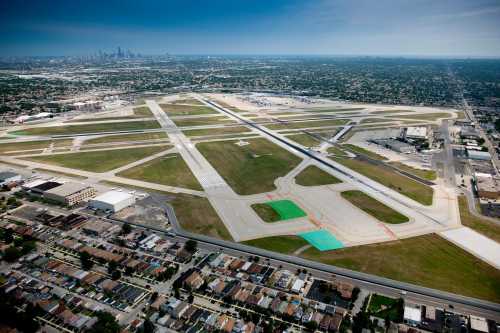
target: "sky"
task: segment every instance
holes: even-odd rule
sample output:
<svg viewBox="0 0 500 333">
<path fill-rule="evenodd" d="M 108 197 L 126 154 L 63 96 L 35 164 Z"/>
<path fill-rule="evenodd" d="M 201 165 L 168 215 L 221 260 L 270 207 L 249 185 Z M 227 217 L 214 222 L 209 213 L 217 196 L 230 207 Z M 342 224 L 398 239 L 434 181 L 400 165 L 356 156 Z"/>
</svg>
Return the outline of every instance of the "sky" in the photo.
<svg viewBox="0 0 500 333">
<path fill-rule="evenodd" d="M 36 0 L 9 0 L 0 2 L 0 56 L 32 56 L 87 55 L 95 53 L 99 50 L 111 51 L 119 47 L 146 54 L 173 54 L 304 55 L 369 55 L 479 57 L 500 57 L 500 0 L 209 0 Z"/>
</svg>

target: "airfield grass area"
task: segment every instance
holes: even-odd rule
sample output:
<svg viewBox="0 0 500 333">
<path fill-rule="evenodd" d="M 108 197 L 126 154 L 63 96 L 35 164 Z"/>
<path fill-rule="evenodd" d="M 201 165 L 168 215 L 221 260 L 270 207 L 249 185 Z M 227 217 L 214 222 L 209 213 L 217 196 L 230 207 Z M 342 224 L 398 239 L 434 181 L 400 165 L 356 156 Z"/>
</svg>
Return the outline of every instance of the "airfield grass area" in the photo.
<svg viewBox="0 0 500 333">
<path fill-rule="evenodd" d="M 243 244 L 267 250 L 271 251 L 290 255 L 302 247 L 303 247 L 309 244 L 303 238 L 296 236 L 279 236 L 267 237 L 258 239 L 250 240 L 242 242 Z"/>
<path fill-rule="evenodd" d="M 297 134 L 285 136 L 289 139 L 309 148 L 310 147 L 318 146 L 321 142 L 321 141 L 314 137 L 310 135 L 303 133 L 301 134 Z"/>
<path fill-rule="evenodd" d="M 296 184 L 304 186 L 317 186 L 333 184 L 341 183 L 341 180 L 313 165 L 310 165 L 301 171 L 295 178 Z"/>
<path fill-rule="evenodd" d="M 313 248 L 308 249 L 300 255 L 304 258 L 324 263 L 380 276 L 472 297 L 475 297 L 496 302 L 500 302 L 500 271 L 489 265 L 435 234 L 424 235 L 402 240 L 345 248 L 333 251 L 327 251 L 321 252 Z"/>
<path fill-rule="evenodd" d="M 280 215 L 269 205 L 265 203 L 258 203 L 256 204 L 252 204 L 251 207 L 264 222 L 266 222 L 270 223 L 280 221 L 281 219 Z"/>
<path fill-rule="evenodd" d="M 202 126 L 204 125 L 231 124 L 236 122 L 227 117 L 223 116 L 217 116 L 215 117 L 194 118 L 186 119 L 172 119 L 173 122 L 179 127 Z"/>
<path fill-rule="evenodd" d="M 168 104 L 159 104 L 162 110 L 171 116 L 184 115 L 198 115 L 213 114 L 217 114 L 218 112 L 210 107 L 199 105 L 200 106 L 190 105 Z"/>
<path fill-rule="evenodd" d="M 246 127 L 242 126 L 232 126 L 230 127 L 222 127 L 206 129 L 200 129 L 184 130 L 183 133 L 189 137 L 198 136 L 221 135 L 228 134 L 247 133 L 252 131 Z"/>
<path fill-rule="evenodd" d="M 322 108 L 318 108 L 303 110 L 306 112 L 336 112 L 355 111 L 360 111 L 365 109 L 363 108 L 343 108 L 341 107 L 337 108 L 333 107 L 335 108 L 328 107 L 330 108 L 320 107 Z"/>
<path fill-rule="evenodd" d="M 364 155 L 372 159 L 379 160 L 387 160 L 387 158 L 383 156 L 366 149 L 356 145 L 350 144 L 343 144 L 342 147 L 346 148 L 356 153 Z"/>
<path fill-rule="evenodd" d="M 347 191 L 341 192 L 342 197 L 350 202 L 357 207 L 361 209 L 370 215 L 382 222 L 392 224 L 398 224 L 407 222 L 410 220 L 405 216 L 368 195 L 360 191 L 356 190 Z"/>
<path fill-rule="evenodd" d="M 275 123 L 266 125 L 264 126 L 268 128 L 274 130 L 290 129 L 307 128 L 321 127 L 334 126 L 339 126 L 347 124 L 349 120 L 343 119 L 334 119 L 332 120 L 325 120 L 303 121 L 298 122 L 280 123 Z"/>
<path fill-rule="evenodd" d="M 153 115 L 153 114 L 149 108 L 150 107 L 145 106 L 141 106 L 133 108 L 134 116 L 139 117 L 152 117 Z"/>
<path fill-rule="evenodd" d="M 122 131 L 132 130 L 153 129 L 161 128 L 158 122 L 154 120 L 155 121 L 145 121 L 123 122 L 108 123 L 92 124 L 72 125 L 30 128 L 13 132 L 11 134 L 24 135 L 67 135 L 80 134 L 105 132 Z"/>
<path fill-rule="evenodd" d="M 393 121 L 392 119 L 380 118 L 365 118 L 360 121 L 360 124 L 372 123 L 389 122 Z"/>
<path fill-rule="evenodd" d="M 412 167 L 400 162 L 389 162 L 389 164 L 403 171 L 407 172 L 416 176 L 423 179 L 430 180 L 432 180 L 431 181 L 436 179 L 436 171 L 432 170 L 422 169 L 420 169 Z"/>
<path fill-rule="evenodd" d="M 232 188 L 239 194 L 246 195 L 267 192 L 275 190 L 274 180 L 287 174 L 300 163 L 301 159 L 293 154 L 264 138 L 244 140 L 250 144 L 241 146 L 235 144 L 239 141 L 227 141 L 198 143 L 196 147 L 213 166 Z"/>
<path fill-rule="evenodd" d="M 182 99 L 178 99 L 170 103 L 173 104 L 187 104 L 203 106 L 204 104 L 199 101 L 199 100 L 192 98 L 180 98 Z"/>
<path fill-rule="evenodd" d="M 408 110 L 380 110 L 378 111 L 374 111 L 371 113 L 378 114 L 387 114 L 404 113 L 414 112 L 416 111 Z"/>
<path fill-rule="evenodd" d="M 118 176 L 154 183 L 172 186 L 181 187 L 197 190 L 203 190 L 201 186 L 185 162 L 179 154 L 168 154 L 170 155 L 163 156 L 119 173 Z"/>
<path fill-rule="evenodd" d="M 124 134 L 105 136 L 84 141 L 84 144 L 96 144 L 103 143 L 118 142 L 139 141 L 163 139 L 168 138 L 165 132 L 154 132 L 150 133 L 144 133 L 128 134 Z"/>
<path fill-rule="evenodd" d="M 341 149 L 335 146 L 331 146 L 333 147 L 329 147 L 327 150 L 328 153 L 331 154 L 343 157 L 348 155 Z"/>
<path fill-rule="evenodd" d="M 364 161 L 358 159 L 340 158 L 335 158 L 336 161 L 353 170 L 363 175 L 412 199 L 424 205 L 431 205 L 433 198 L 433 190 L 432 188 L 414 180 L 400 174 L 385 167 L 383 167 Z"/>
<path fill-rule="evenodd" d="M 169 202 L 173 207 L 177 218 L 183 229 L 195 233 L 203 235 L 231 241 L 233 240 L 229 232 L 207 198 L 200 197 L 184 194 L 175 194 L 174 198 Z"/>
<path fill-rule="evenodd" d="M 63 167 L 88 171 L 93 172 L 105 172 L 147 157 L 165 150 L 168 146 L 157 146 L 153 147 L 145 147 L 98 151 L 51 155 L 37 156 L 26 158 L 24 159 L 36 162 L 55 165 Z"/>
<path fill-rule="evenodd" d="M 411 115 L 401 115 L 393 116 L 392 118 L 410 119 L 414 119 L 431 121 L 435 121 L 439 119 L 447 119 L 452 118 L 452 114 L 451 113 L 443 112 L 437 113 L 427 113 Z"/>
<path fill-rule="evenodd" d="M 483 219 L 475 216 L 470 213 L 466 197 L 462 195 L 458 197 L 459 208 L 460 212 L 461 221 L 462 225 L 466 226 L 470 228 L 499 243 L 500 243 L 500 225 L 494 223 L 486 219 Z"/>
<path fill-rule="evenodd" d="M 31 141 L 18 142 L 6 143 L 0 143 L 0 153 L 5 153 L 11 151 L 33 150 L 40 149 L 44 149 L 49 147 L 53 142 L 55 147 L 72 146 L 72 140 L 65 139 L 63 140 L 53 140 Z"/>
</svg>

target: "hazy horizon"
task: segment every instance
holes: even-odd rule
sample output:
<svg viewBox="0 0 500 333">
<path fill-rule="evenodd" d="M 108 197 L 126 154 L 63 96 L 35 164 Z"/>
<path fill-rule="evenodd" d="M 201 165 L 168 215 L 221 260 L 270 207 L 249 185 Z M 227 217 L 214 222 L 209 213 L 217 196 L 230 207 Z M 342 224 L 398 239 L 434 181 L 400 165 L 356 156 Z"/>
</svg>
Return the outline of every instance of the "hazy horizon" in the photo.
<svg viewBox="0 0 500 333">
<path fill-rule="evenodd" d="M 368 0 L 312 0 L 239 1 L 221 0 L 216 2 L 178 1 L 82 1 L 76 2 L 36 0 L 4 2 L 0 4 L 0 25 L 3 37 L 0 43 L 0 56 L 78 56 L 94 54 L 99 50 L 110 52 L 119 47 L 145 54 L 203 55 L 290 56 L 356 56 L 450 58 L 500 58 L 500 2 L 490 0 L 469 1 L 463 0 L 434 1 L 430 0 L 384 0 L 375 2 Z"/>
</svg>

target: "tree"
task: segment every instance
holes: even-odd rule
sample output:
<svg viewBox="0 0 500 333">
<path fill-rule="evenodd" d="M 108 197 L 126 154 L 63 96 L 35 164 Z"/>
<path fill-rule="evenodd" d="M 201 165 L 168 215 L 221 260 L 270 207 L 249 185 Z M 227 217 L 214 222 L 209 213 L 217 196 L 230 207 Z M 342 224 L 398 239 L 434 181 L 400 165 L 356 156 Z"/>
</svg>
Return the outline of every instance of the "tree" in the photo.
<svg viewBox="0 0 500 333">
<path fill-rule="evenodd" d="M 93 262 L 91 257 L 89 253 L 84 251 L 80 253 L 80 259 L 81 265 L 83 270 L 91 270 L 93 266 Z"/>
<path fill-rule="evenodd" d="M 122 226 L 121 233 L 125 235 L 130 233 L 132 230 L 132 228 L 130 224 L 126 223 L 125 222 Z"/>
<path fill-rule="evenodd" d="M 193 240 L 187 240 L 184 246 L 185 250 L 191 253 L 195 253 L 197 249 L 197 242 Z"/>
<path fill-rule="evenodd" d="M 13 234 L 13 233 L 12 229 L 6 229 L 3 235 L 3 241 L 7 244 L 8 244 L 12 243 L 14 239 Z"/>
<path fill-rule="evenodd" d="M 21 252 L 16 248 L 17 247 L 11 246 L 4 251 L 3 259 L 8 262 L 13 262 L 17 260 L 21 256 Z"/>
<path fill-rule="evenodd" d="M 154 333 L 155 331 L 155 325 L 148 319 L 145 320 L 142 328 L 142 332 L 145 333 Z"/>
<path fill-rule="evenodd" d="M 107 267 L 108 274 L 112 274 L 113 272 L 117 270 L 118 266 L 117 262 L 114 261 L 110 261 L 108 264 L 108 269 Z"/>
<path fill-rule="evenodd" d="M 113 280 L 117 280 L 121 278 L 121 272 L 119 270 L 115 270 L 111 273 L 111 277 Z"/>
<path fill-rule="evenodd" d="M 100 311 L 96 313 L 97 321 L 89 331 L 91 333 L 119 333 L 121 329 L 119 325 L 114 316 L 107 312 Z"/>
</svg>

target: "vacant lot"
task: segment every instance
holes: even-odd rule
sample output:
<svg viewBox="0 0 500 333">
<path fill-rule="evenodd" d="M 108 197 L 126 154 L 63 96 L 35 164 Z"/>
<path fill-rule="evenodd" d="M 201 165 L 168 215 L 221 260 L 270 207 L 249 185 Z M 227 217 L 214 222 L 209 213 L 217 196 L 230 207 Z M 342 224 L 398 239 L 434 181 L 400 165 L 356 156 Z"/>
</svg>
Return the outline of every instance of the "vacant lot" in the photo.
<svg viewBox="0 0 500 333">
<path fill-rule="evenodd" d="M 93 124 L 71 125 L 63 126 L 43 127 L 31 128 L 14 132 L 12 134 L 25 135 L 65 135 L 107 132 L 122 131 L 148 129 L 155 129 L 161 127 L 156 121 L 136 121 L 132 122 L 121 122 L 109 123 Z"/>
<path fill-rule="evenodd" d="M 403 171 L 407 172 L 423 179 L 431 180 L 435 180 L 436 178 L 436 173 L 434 170 L 418 169 L 407 165 L 400 162 L 389 162 L 391 165 Z"/>
<path fill-rule="evenodd" d="M 182 187 L 198 190 L 202 190 L 201 186 L 196 179 L 187 165 L 179 154 L 170 154 L 145 163 L 143 164 L 119 173 L 118 175 L 123 177 L 135 179 L 148 182 L 166 185 Z"/>
<path fill-rule="evenodd" d="M 174 122 L 178 127 L 199 126 L 207 125 L 226 124 L 231 124 L 236 122 L 227 117 L 222 116 L 217 116 L 215 117 L 194 118 L 188 119 L 172 119 Z"/>
<path fill-rule="evenodd" d="M 140 141 L 151 140 L 162 139 L 166 139 L 167 137 L 166 133 L 162 132 L 155 132 L 151 133 L 147 133 L 127 134 L 121 134 L 117 135 L 105 136 L 93 139 L 87 140 L 86 139 L 85 144 L 93 144 L 113 142 L 117 142 Z"/>
<path fill-rule="evenodd" d="M 300 163 L 301 159 L 284 149 L 265 139 L 249 139 L 248 145 L 238 146 L 235 141 L 213 142 L 200 143 L 196 145 L 198 149 L 217 170 L 230 186 L 239 194 L 247 195 L 271 191 L 275 189 L 274 180 L 279 177 L 284 176 Z"/>
<path fill-rule="evenodd" d="M 277 130 L 286 129 L 309 128 L 321 127 L 334 126 L 339 126 L 347 124 L 349 120 L 343 119 L 335 119 L 333 120 L 309 121 L 292 122 L 286 123 L 278 123 L 266 125 L 265 126 L 270 129 Z"/>
<path fill-rule="evenodd" d="M 476 258 L 453 244 L 434 234 L 431 234 L 402 240 L 321 252 L 313 248 L 306 250 L 301 256 L 308 259 L 389 278 L 392 279 L 447 291 L 468 296 L 489 300 L 495 302 L 500 302 L 500 271 Z"/>
<path fill-rule="evenodd" d="M 100 151 L 86 152 L 32 157 L 26 159 L 32 161 L 60 166 L 74 169 L 78 169 L 93 172 L 105 172 L 133 162 L 167 149 L 167 146 L 156 146 L 154 147 L 148 147 L 121 149 Z"/>
<path fill-rule="evenodd" d="M 218 112 L 210 107 L 204 106 L 185 105 L 169 104 L 162 104 L 160 105 L 164 112 L 165 112 L 171 116 L 182 115 L 196 115 L 213 114 L 217 114 Z"/>
<path fill-rule="evenodd" d="M 353 190 L 351 191 L 345 191 L 341 193 L 342 197 L 350 202 L 354 205 L 380 221 L 391 224 L 395 224 L 404 223 L 410 220 L 405 216 L 368 195 L 360 191 Z"/>
<path fill-rule="evenodd" d="M 459 202 L 459 206 L 461 221 L 462 225 L 466 226 L 482 234 L 487 237 L 492 239 L 500 243 L 500 225 L 494 223 L 488 220 L 477 217 L 471 214 L 467 204 L 467 200 L 463 195 L 458 198 Z"/>
<path fill-rule="evenodd" d="M 232 134 L 250 132 L 251 130 L 246 127 L 242 126 L 233 126 L 229 127 L 223 127 L 206 129 L 202 129 L 184 130 L 183 133 L 187 136 L 208 136 L 215 135 Z"/>
<path fill-rule="evenodd" d="M 432 205 L 433 190 L 432 188 L 400 174 L 385 167 L 378 166 L 370 163 L 369 162 L 356 159 L 341 158 L 337 158 L 334 160 L 353 170 L 363 175 L 412 199 L 425 205 Z"/>
<path fill-rule="evenodd" d="M 314 186 L 327 185 L 332 184 L 341 183 L 341 180 L 313 165 L 309 165 L 303 170 L 295 177 L 295 181 L 298 185 L 307 186 Z"/>
<path fill-rule="evenodd" d="M 379 160 L 387 160 L 387 158 L 383 156 L 366 149 L 352 144 L 343 144 L 342 147 L 346 148 L 356 153 L 364 155 L 372 159 Z"/>
<path fill-rule="evenodd" d="M 452 113 L 442 112 L 440 113 L 426 113 L 422 114 L 406 115 L 396 115 L 390 118 L 412 119 L 415 119 L 433 121 L 444 118 L 452 118 Z"/>
<path fill-rule="evenodd" d="M 4 143 L 0 144 L 0 153 L 5 153 L 11 151 L 31 150 L 48 148 L 53 142 L 55 147 L 71 146 L 73 140 L 68 140 L 53 140 L 31 141 L 22 142 Z"/>
<path fill-rule="evenodd" d="M 244 244 L 255 247 L 264 249 L 275 252 L 286 254 L 293 254 L 295 251 L 308 244 L 303 238 L 296 236 L 276 236 L 272 237 L 268 237 L 241 242 Z"/>
<path fill-rule="evenodd" d="M 170 202 L 174 209 L 177 218 L 182 227 L 183 228 L 188 231 L 199 234 L 226 240 L 233 240 L 229 232 L 210 203 L 206 198 L 182 194 L 176 194 Z"/>
<path fill-rule="evenodd" d="M 368 308 L 368 312 L 373 315 L 379 318 L 388 318 L 392 321 L 398 322 L 402 321 L 403 317 L 404 308 L 402 299 L 396 299 L 376 294 L 372 294 Z"/>
</svg>

